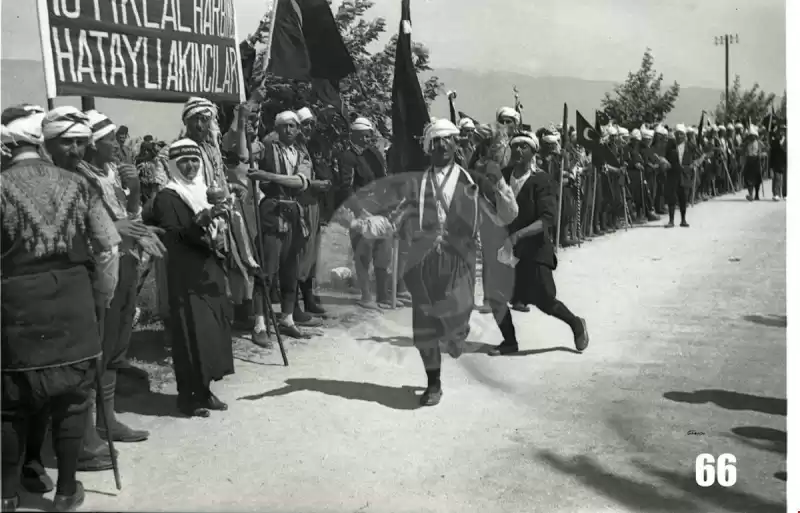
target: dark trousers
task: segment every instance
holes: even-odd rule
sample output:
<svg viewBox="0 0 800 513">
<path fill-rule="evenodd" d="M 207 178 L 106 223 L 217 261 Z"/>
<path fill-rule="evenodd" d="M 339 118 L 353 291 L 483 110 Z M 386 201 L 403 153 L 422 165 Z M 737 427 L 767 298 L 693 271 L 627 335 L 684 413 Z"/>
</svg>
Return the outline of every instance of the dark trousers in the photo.
<svg viewBox="0 0 800 513">
<path fill-rule="evenodd" d="M 94 361 L 86 361 L 77 364 L 40 370 L 2 373 L 2 498 L 11 498 L 19 494 L 20 474 L 23 462 L 39 456 L 39 452 L 26 458 L 25 451 L 36 450 L 36 443 L 40 449 L 46 428 L 45 419 L 48 414 L 52 417 L 53 442 L 58 470 L 57 493 L 63 495 L 75 494 L 77 467 L 96 370 Z M 29 439 L 29 433 L 33 433 L 34 439 Z"/>
<path fill-rule="evenodd" d="M 574 333 L 578 333 L 582 328 L 580 319 L 571 312 L 567 306 L 557 299 L 557 290 L 552 269 L 542 264 L 531 264 L 525 274 L 526 279 L 520 281 L 517 285 L 524 285 L 525 291 L 516 290 L 512 301 L 527 304 L 532 304 L 544 313 L 560 320 L 570 326 Z M 491 305 L 494 317 L 504 339 L 504 343 L 512 345 L 518 345 L 515 329 L 513 323 L 511 311 L 505 301 L 493 301 Z"/>
<path fill-rule="evenodd" d="M 682 221 L 686 219 L 688 192 L 688 188 L 683 186 L 677 178 L 673 180 L 668 180 L 667 187 L 667 200 L 669 208 L 669 216 L 670 222 L 674 222 L 674 218 L 676 203 L 679 208 Z"/>
<path fill-rule="evenodd" d="M 277 279 L 279 284 L 281 299 L 281 314 L 290 316 L 294 311 L 297 295 L 299 264 L 299 256 L 304 242 L 302 237 L 298 236 L 297 228 L 291 228 L 287 233 L 266 233 L 262 234 L 263 277 L 265 288 L 261 287 L 259 282 L 261 278 L 257 277 L 256 289 L 253 296 L 253 302 L 256 315 L 263 315 L 265 302 L 270 300 L 269 295 L 270 289 Z M 267 298 L 263 297 L 263 290 L 266 290 Z"/>
</svg>

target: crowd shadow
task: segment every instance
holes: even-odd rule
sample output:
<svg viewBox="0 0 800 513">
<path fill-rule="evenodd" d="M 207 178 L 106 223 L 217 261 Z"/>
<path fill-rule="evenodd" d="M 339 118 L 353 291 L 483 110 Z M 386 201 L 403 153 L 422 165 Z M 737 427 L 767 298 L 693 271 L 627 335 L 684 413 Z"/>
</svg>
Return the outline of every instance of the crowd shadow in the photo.
<svg viewBox="0 0 800 513">
<path fill-rule="evenodd" d="M 735 435 L 737 440 L 751 447 L 762 450 L 785 455 L 787 454 L 787 432 L 782 430 L 767 427 L 745 426 L 732 428 L 731 432 Z"/>
<path fill-rule="evenodd" d="M 665 393 L 663 397 L 671 401 L 693 404 L 713 403 L 722 408 L 730 410 L 748 410 L 767 414 L 787 416 L 787 400 L 753 395 L 730 391 L 713 389 L 706 389 L 692 392 L 673 391 Z"/>
<path fill-rule="evenodd" d="M 371 342 L 388 344 L 395 347 L 404 348 L 414 348 L 413 338 L 408 336 L 391 336 L 389 337 L 377 336 L 355 339 L 360 342 Z M 463 354 L 487 354 L 496 345 L 487 344 L 482 342 L 472 341 L 467 341 L 462 344 L 463 350 Z"/>
<path fill-rule="evenodd" d="M 345 381 L 311 378 L 293 378 L 285 381 L 285 387 L 253 395 L 241 397 L 237 400 L 257 401 L 265 398 L 285 396 L 293 393 L 309 391 L 350 400 L 372 402 L 388 408 L 399 410 L 413 410 L 419 408 L 419 400 L 416 393 L 425 390 L 421 387 L 404 386 L 400 387 L 393 387 L 363 382 Z"/>
<path fill-rule="evenodd" d="M 167 337 L 164 330 L 139 330 L 132 333 L 127 355 L 128 359 L 134 359 L 153 364 L 166 365 L 165 361 L 170 357 L 171 351 Z"/>
<path fill-rule="evenodd" d="M 786 328 L 788 323 L 787 315 L 770 315 L 766 316 L 760 315 L 746 315 L 742 318 L 753 323 L 762 325 L 764 326 L 780 328 Z"/>
<path fill-rule="evenodd" d="M 604 467 L 592 457 L 587 455 L 581 455 L 571 458 L 566 458 L 549 451 L 540 451 L 537 457 L 558 472 L 575 478 L 585 486 L 607 497 L 617 503 L 631 510 L 642 512 L 663 512 L 700 513 L 702 510 L 689 500 L 664 493 L 659 487 L 618 475 Z"/>
<path fill-rule="evenodd" d="M 636 467 L 645 474 L 660 480 L 665 484 L 683 492 L 684 494 L 707 503 L 711 503 L 718 507 L 734 513 L 776 513 L 785 511 L 785 505 L 769 501 L 749 493 L 738 490 L 733 487 L 722 487 L 717 484 L 710 487 L 704 488 L 697 485 L 694 469 L 684 472 L 677 472 L 659 468 L 639 460 L 633 462 Z"/>
<path fill-rule="evenodd" d="M 556 346 L 554 347 L 544 348 L 524 350 L 513 353 L 505 356 L 512 357 L 517 357 L 532 356 L 556 352 L 562 352 L 574 354 L 581 354 L 581 352 L 575 349 L 564 346 Z"/>
<path fill-rule="evenodd" d="M 775 513 L 785 511 L 785 506 L 733 488 L 726 488 L 716 485 L 706 488 L 699 487 L 696 482 L 693 469 L 684 473 L 667 470 L 639 460 L 633 460 L 633 465 L 645 476 L 658 483 L 636 480 L 618 475 L 606 468 L 592 456 L 580 455 L 569 458 L 560 456 L 550 451 L 540 451 L 536 457 L 558 472 L 576 478 L 585 486 L 601 494 L 627 509 L 638 512 L 703 513 L 709 511 L 708 503 L 734 513 Z"/>
</svg>

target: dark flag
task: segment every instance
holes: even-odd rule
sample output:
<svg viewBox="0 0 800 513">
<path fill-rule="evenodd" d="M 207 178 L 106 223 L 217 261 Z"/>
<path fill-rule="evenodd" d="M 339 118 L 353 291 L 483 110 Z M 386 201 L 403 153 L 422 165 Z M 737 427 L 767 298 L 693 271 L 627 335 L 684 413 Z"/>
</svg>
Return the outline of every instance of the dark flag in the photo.
<svg viewBox="0 0 800 513">
<path fill-rule="evenodd" d="M 462 111 L 458 111 L 458 114 L 459 120 L 467 118 L 472 120 L 476 125 L 480 124 L 478 120 Z"/>
<path fill-rule="evenodd" d="M 278 77 L 312 82 L 313 89 L 320 99 L 341 109 L 341 100 L 338 94 L 338 86 L 341 79 L 357 70 L 339 32 L 327 0 L 276 0 L 274 27 L 271 37 L 268 71 Z"/>
<path fill-rule="evenodd" d="M 582 115 L 579 111 L 576 111 L 576 129 L 577 143 L 585 148 L 589 151 L 595 151 L 595 148 L 600 145 L 600 133 L 594 128 L 590 124 Z"/>
<path fill-rule="evenodd" d="M 604 118 L 600 118 L 596 111 L 596 124 L 603 119 L 606 120 L 604 124 L 592 128 L 588 121 L 576 110 L 576 122 L 577 142 L 593 154 L 593 160 L 596 162 L 606 163 L 614 167 L 620 167 L 620 164 L 616 157 L 609 147 L 601 142 L 601 131 L 599 127 L 608 123 L 608 117 L 603 114 Z"/>
<path fill-rule="evenodd" d="M 421 143 L 424 129 L 430 120 L 423 94 L 412 60 L 411 41 L 410 0 L 402 0 L 402 11 L 396 51 L 394 76 L 392 94 L 392 161 L 391 168 L 395 173 L 414 170 L 419 171 L 424 170 L 428 164 L 428 159 L 423 150 Z"/>
<path fill-rule="evenodd" d="M 450 119 L 452 123 L 457 124 L 458 121 L 454 101 L 455 97 L 455 93 L 448 94 L 448 99 L 450 114 Z"/>
<path fill-rule="evenodd" d="M 697 136 L 698 141 L 699 141 L 703 134 L 705 121 L 705 111 L 702 111 L 700 121 L 698 127 L 698 138 Z"/>
<path fill-rule="evenodd" d="M 601 127 L 609 124 L 610 120 L 609 116 L 604 113 L 606 112 L 599 111 L 595 111 L 595 129 L 599 134 L 601 131 Z"/>
</svg>

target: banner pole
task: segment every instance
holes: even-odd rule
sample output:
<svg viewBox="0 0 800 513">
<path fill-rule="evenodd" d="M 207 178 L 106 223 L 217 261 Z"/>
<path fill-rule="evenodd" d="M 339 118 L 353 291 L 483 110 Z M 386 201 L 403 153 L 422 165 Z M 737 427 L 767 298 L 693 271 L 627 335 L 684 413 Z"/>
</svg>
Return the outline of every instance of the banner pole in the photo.
<svg viewBox="0 0 800 513">
<path fill-rule="evenodd" d="M 42 52 L 42 59 L 44 74 L 48 109 L 52 110 L 54 107 L 53 99 L 57 96 L 54 64 L 52 60 L 52 49 L 50 37 L 50 29 L 48 9 L 48 4 L 47 0 L 37 0 L 37 14 L 40 40 Z"/>
</svg>

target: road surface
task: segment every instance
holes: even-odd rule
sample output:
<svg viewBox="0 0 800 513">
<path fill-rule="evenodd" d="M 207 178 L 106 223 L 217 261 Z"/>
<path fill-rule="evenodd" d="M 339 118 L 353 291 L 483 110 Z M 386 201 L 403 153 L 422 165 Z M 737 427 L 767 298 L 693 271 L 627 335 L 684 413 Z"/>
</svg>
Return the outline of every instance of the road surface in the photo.
<svg viewBox="0 0 800 513">
<path fill-rule="evenodd" d="M 437 408 L 416 408 L 416 396 L 426 381 L 416 351 L 410 347 L 410 312 L 406 309 L 344 329 L 334 330 L 290 351 L 291 367 L 281 368 L 277 354 L 269 356 L 274 365 L 237 362 L 237 373 L 215 389 L 231 410 L 205 419 L 174 419 L 174 395 L 152 395 L 141 412 L 120 415 L 127 423 L 153 431 L 149 442 L 119 445 L 124 491 L 116 493 L 111 472 L 79 475 L 89 491 L 84 511 L 228 511 L 409 513 L 564 512 L 784 512 L 787 486 L 778 473 L 786 470 L 785 283 L 786 203 L 746 203 L 742 193 L 701 204 L 689 210 L 690 229 L 663 230 L 663 221 L 612 235 L 560 253 L 556 279 L 561 299 L 575 312 L 587 318 L 592 341 L 585 355 L 573 354 L 569 328 L 537 312 L 514 314 L 524 355 L 497 359 L 476 352 L 444 361 L 444 399 Z M 703 488 L 695 483 L 695 459 L 700 454 L 736 456 L 737 480 L 732 486 Z M 497 344 L 501 339 L 489 316 L 474 314 L 471 341 Z"/>
</svg>

